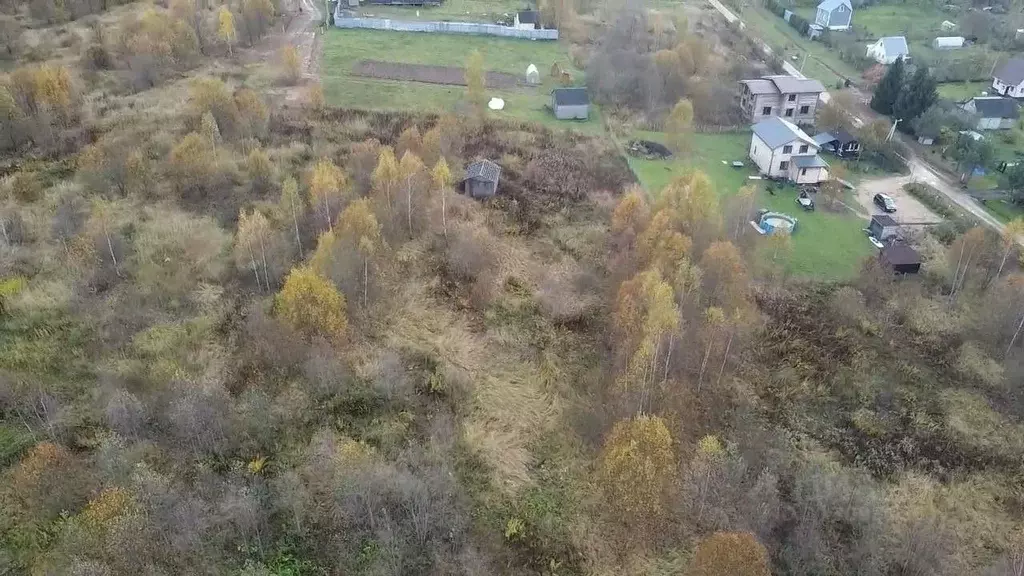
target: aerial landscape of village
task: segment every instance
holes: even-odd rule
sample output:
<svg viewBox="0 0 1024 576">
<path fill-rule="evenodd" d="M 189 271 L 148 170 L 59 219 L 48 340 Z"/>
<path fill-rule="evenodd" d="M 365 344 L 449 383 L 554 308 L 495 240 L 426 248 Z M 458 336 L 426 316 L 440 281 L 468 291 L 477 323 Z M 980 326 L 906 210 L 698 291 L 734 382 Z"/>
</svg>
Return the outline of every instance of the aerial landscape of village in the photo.
<svg viewBox="0 0 1024 576">
<path fill-rule="evenodd" d="M 339 575 L 1022 576 L 1024 568 L 1024 3 L 995 0 L 0 0 L 0 576 L 316 576 Z"/>
</svg>

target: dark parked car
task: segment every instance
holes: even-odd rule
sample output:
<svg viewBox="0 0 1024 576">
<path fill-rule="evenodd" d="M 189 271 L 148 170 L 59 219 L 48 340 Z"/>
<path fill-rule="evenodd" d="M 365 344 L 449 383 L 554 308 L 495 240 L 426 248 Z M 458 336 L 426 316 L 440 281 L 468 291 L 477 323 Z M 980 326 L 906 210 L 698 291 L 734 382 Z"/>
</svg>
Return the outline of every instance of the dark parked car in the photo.
<svg viewBox="0 0 1024 576">
<path fill-rule="evenodd" d="M 891 197 L 885 194 L 876 194 L 873 199 L 874 203 L 886 213 L 892 213 L 897 211 L 895 201 Z"/>
</svg>

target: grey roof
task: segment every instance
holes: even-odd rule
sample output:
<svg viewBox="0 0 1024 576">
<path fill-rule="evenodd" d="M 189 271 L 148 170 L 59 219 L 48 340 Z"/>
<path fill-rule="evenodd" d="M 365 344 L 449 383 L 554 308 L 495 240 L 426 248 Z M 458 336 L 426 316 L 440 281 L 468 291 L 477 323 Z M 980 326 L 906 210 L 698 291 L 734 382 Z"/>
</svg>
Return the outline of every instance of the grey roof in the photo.
<svg viewBox="0 0 1024 576">
<path fill-rule="evenodd" d="M 841 127 L 836 130 L 835 138 L 841 145 L 845 145 L 849 143 L 858 141 L 857 137 L 851 134 Z"/>
<path fill-rule="evenodd" d="M 585 88 L 557 88 L 552 91 L 554 98 L 555 105 L 562 106 L 566 106 L 585 105 L 589 104 L 589 98 Z"/>
<path fill-rule="evenodd" d="M 539 12 L 532 10 L 524 10 L 518 12 L 519 22 L 523 24 L 539 24 Z"/>
<path fill-rule="evenodd" d="M 802 79 L 787 75 L 775 75 L 771 76 L 766 76 L 765 79 L 771 80 L 776 86 L 779 92 L 788 94 L 795 93 L 820 93 L 825 91 L 824 86 L 818 81 L 813 79 L 807 78 Z"/>
<path fill-rule="evenodd" d="M 763 79 L 751 79 L 739 81 L 740 83 L 746 85 L 749 91 L 753 94 L 776 94 L 779 92 L 775 85 L 771 80 Z"/>
<path fill-rule="evenodd" d="M 891 216 L 882 214 L 884 215 L 872 215 L 872 221 L 877 223 L 883 227 L 898 226 L 898 224 Z"/>
<path fill-rule="evenodd" d="M 498 182 L 501 170 L 499 166 L 495 163 L 486 159 L 474 162 L 468 166 L 466 170 L 465 179 L 472 179 L 487 182 Z"/>
<path fill-rule="evenodd" d="M 831 134 L 826 132 L 823 132 L 816 135 L 812 138 L 820 147 L 837 139 Z"/>
<path fill-rule="evenodd" d="M 1019 106 L 1015 100 L 1011 98 L 995 97 L 975 97 L 972 100 L 978 114 L 983 118 L 991 118 L 1014 119 L 1019 117 Z"/>
<path fill-rule="evenodd" d="M 995 72 L 994 77 L 1006 84 L 1017 85 L 1024 81 L 1024 59 L 1018 58 L 1012 58 Z"/>
<path fill-rule="evenodd" d="M 820 146 L 795 125 L 778 117 L 772 117 L 755 124 L 752 128 L 753 132 L 768 146 L 773 149 L 798 139 L 813 145 L 816 149 Z"/>
<path fill-rule="evenodd" d="M 798 168 L 820 168 L 829 166 L 819 155 L 800 155 L 798 156 L 792 156 L 791 159 L 794 165 Z"/>
<path fill-rule="evenodd" d="M 829 12 L 833 11 L 841 5 L 845 5 L 852 10 L 852 6 L 850 0 L 824 0 L 816 7 L 825 10 Z"/>
<path fill-rule="evenodd" d="M 892 36 L 890 37 L 884 37 L 880 39 L 884 50 L 887 56 L 904 56 L 909 54 L 909 49 L 907 43 L 906 38 L 902 36 Z"/>
</svg>

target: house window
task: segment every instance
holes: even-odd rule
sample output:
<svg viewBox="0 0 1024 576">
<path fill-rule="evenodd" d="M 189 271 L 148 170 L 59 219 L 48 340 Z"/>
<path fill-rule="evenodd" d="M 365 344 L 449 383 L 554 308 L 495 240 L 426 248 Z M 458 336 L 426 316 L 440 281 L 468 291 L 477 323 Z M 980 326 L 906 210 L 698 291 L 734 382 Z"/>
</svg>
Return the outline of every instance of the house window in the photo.
<svg viewBox="0 0 1024 576">
<path fill-rule="evenodd" d="M 762 115 L 771 115 L 772 110 L 772 106 L 767 106 L 762 108 Z"/>
<path fill-rule="evenodd" d="M 788 100 L 789 102 L 793 102 L 796 101 L 796 96 L 795 94 L 792 94 L 788 95 Z"/>
<path fill-rule="evenodd" d="M 792 151 L 792 146 L 790 145 L 785 145 L 783 148 L 783 154 L 790 154 Z"/>
<path fill-rule="evenodd" d="M 787 110 L 786 108 L 785 115 L 787 117 L 792 117 L 794 109 L 790 108 L 788 108 Z"/>
<path fill-rule="evenodd" d="M 789 161 L 781 161 L 779 165 L 779 169 L 784 171 L 788 169 L 789 165 Z"/>
<path fill-rule="evenodd" d="M 800 172 L 801 177 L 802 176 L 806 176 L 807 172 L 807 170 L 806 168 L 802 168 Z"/>
<path fill-rule="evenodd" d="M 800 107 L 800 114 L 804 115 L 809 113 L 810 106 L 808 105 L 804 105 Z"/>
<path fill-rule="evenodd" d="M 807 152 L 808 150 L 808 145 L 805 144 L 800 146 L 799 151 L 802 154 Z"/>
</svg>

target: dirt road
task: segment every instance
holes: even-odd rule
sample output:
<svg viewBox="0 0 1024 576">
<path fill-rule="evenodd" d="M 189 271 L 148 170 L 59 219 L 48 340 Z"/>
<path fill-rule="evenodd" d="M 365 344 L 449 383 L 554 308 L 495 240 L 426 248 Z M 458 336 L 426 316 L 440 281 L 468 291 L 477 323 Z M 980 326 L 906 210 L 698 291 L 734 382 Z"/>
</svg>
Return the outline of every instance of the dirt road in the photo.
<svg viewBox="0 0 1024 576">
<path fill-rule="evenodd" d="M 893 219 L 902 224 L 915 224 L 938 223 L 944 220 L 915 198 L 904 191 L 903 186 L 911 181 L 910 176 L 898 176 L 894 177 L 863 180 L 856 190 L 856 197 L 859 204 L 870 215 L 885 213 L 873 203 L 874 194 L 883 193 L 893 198 L 897 206 L 897 212 L 890 214 Z"/>
</svg>

